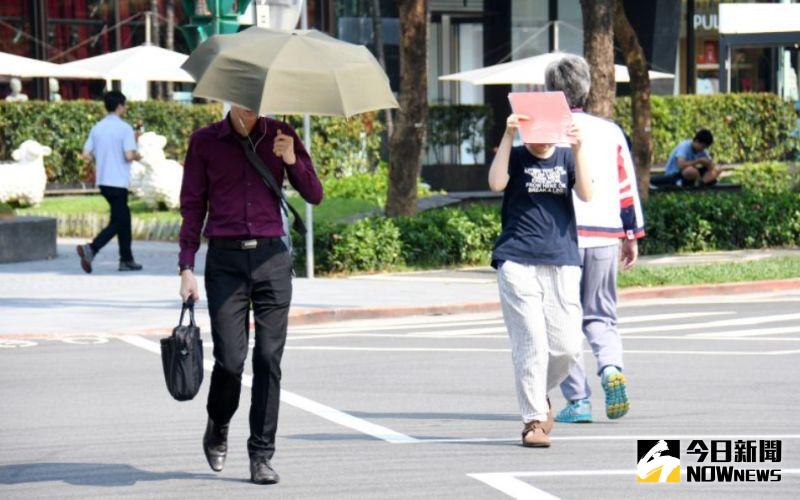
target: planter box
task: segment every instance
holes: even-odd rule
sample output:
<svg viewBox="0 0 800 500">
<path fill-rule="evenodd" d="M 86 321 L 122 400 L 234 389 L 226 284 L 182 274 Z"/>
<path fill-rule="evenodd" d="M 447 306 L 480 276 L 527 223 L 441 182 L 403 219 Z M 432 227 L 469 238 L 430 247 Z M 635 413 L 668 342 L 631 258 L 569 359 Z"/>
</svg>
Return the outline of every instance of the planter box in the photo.
<svg viewBox="0 0 800 500">
<path fill-rule="evenodd" d="M 57 219 L 45 217 L 26 217 L 0 218 L 0 263 L 5 263 L 51 259 L 56 257 L 57 253 L 56 237 L 57 233 Z"/>
<path fill-rule="evenodd" d="M 435 190 L 443 190 L 449 192 L 478 191 L 488 191 L 488 179 L 489 165 L 483 165 L 434 164 L 436 165 L 423 165 L 421 175 L 422 179 Z"/>
</svg>

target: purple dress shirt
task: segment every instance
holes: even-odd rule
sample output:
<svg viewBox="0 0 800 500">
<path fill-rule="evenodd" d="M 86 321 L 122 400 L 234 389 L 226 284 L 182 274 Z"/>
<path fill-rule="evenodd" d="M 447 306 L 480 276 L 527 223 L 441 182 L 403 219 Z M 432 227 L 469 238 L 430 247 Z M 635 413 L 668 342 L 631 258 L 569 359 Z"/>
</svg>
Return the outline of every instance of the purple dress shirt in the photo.
<svg viewBox="0 0 800 500">
<path fill-rule="evenodd" d="M 180 210 L 183 219 L 179 238 L 180 243 L 179 266 L 194 266 L 196 252 L 200 245 L 200 236 L 204 221 L 208 215 L 204 233 L 207 238 L 226 238 L 243 239 L 284 236 L 282 218 L 278 199 L 265 184 L 257 170 L 250 164 L 239 142 L 240 137 L 227 118 L 195 131 L 191 136 L 185 162 L 180 198 Z M 284 122 L 263 117 L 258 119 L 249 138 L 256 147 L 256 151 L 279 183 L 283 184 L 285 171 L 295 190 L 309 203 L 319 204 L 323 196 L 323 190 L 308 154 L 293 128 Z M 295 165 L 289 165 L 272 153 L 273 143 L 278 130 L 294 138 Z"/>
</svg>

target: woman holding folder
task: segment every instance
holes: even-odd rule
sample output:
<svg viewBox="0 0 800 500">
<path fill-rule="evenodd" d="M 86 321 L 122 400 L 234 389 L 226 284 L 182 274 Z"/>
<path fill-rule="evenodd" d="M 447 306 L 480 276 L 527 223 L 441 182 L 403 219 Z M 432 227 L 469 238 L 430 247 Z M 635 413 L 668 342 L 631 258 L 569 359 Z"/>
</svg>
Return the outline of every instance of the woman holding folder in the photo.
<svg viewBox="0 0 800 500">
<path fill-rule="evenodd" d="M 581 131 L 574 125 L 560 125 L 562 134 L 572 143 L 572 147 L 560 147 L 523 134 L 524 146 L 512 147 L 515 133 L 522 126 L 536 122 L 540 137 L 552 137 L 553 130 L 543 130 L 536 109 L 523 108 L 507 118 L 507 128 L 489 172 L 489 186 L 495 192 L 503 191 L 502 230 L 492 254 L 492 264 L 497 270 L 501 304 L 511 343 L 517 394 L 523 419 L 522 444 L 529 447 L 549 447 L 553 419 L 547 393 L 565 378 L 582 346 L 580 286 L 581 271 L 572 193 L 582 200 L 590 200 L 592 196 L 592 180 L 581 145 Z M 553 92 L 552 99 L 559 100 L 569 113 L 563 95 Z"/>
</svg>

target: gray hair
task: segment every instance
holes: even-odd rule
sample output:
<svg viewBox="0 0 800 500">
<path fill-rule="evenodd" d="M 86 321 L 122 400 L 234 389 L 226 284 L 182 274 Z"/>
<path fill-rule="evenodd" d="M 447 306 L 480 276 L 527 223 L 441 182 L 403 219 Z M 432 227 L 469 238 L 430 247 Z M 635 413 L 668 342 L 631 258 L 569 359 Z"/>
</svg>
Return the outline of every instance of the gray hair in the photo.
<svg viewBox="0 0 800 500">
<path fill-rule="evenodd" d="M 558 60 L 552 62 L 546 67 L 545 78 L 545 83 L 548 91 L 563 91 L 569 104 L 570 108 L 581 108 L 585 106 L 591 86 L 591 78 L 589 66 L 584 58 L 576 55 L 568 55 Z"/>
</svg>

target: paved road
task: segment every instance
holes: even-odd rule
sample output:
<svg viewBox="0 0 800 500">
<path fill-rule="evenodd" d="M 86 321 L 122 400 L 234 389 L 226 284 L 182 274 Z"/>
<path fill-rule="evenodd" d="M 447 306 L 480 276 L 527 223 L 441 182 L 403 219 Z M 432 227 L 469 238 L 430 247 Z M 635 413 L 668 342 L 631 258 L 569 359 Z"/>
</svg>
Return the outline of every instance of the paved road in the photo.
<svg viewBox="0 0 800 500">
<path fill-rule="evenodd" d="M 248 394 L 244 390 L 240 410 L 232 422 L 230 454 L 225 472 L 216 475 L 207 468 L 199 445 L 205 422 L 204 403 L 207 381 L 198 400 L 185 403 L 172 402 L 164 389 L 155 337 L 140 336 L 0 341 L 0 498 L 262 498 L 267 493 L 275 498 L 509 498 L 508 492 L 523 498 L 649 498 L 669 493 L 682 498 L 796 498 L 800 487 L 800 405 L 796 386 L 800 374 L 800 293 L 626 303 L 621 312 L 633 409 L 625 419 L 611 422 L 604 417 L 600 389 L 595 378 L 595 424 L 556 426 L 550 450 L 529 450 L 518 446 L 519 428 L 506 333 L 497 314 L 422 317 L 342 323 L 292 328 L 284 361 L 284 390 L 275 464 L 283 479 L 277 487 L 249 485 L 246 452 Z M 782 439 L 782 482 L 740 485 L 690 483 L 651 485 L 635 483 L 636 437 L 681 439 L 683 451 L 694 438 Z M 564 401 L 554 394 L 553 404 L 560 408 Z M 683 455 L 684 465 L 695 460 Z"/>
</svg>

